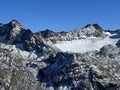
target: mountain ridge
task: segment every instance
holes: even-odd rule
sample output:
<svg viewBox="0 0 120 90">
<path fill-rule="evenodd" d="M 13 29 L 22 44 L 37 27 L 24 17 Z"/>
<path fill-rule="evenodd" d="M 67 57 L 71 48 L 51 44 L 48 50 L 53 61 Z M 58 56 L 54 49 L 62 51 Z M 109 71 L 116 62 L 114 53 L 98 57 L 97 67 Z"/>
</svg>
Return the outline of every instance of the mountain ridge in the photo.
<svg viewBox="0 0 120 90">
<path fill-rule="evenodd" d="M 46 31 L 42 31 L 34 33 L 29 29 L 27 29 L 16 20 L 13 20 L 7 24 L 0 24 L 0 90 L 119 90 L 120 88 L 120 30 L 112 31 L 107 31 L 97 24 L 90 24 L 82 28 L 68 32 L 54 32 L 47 29 Z"/>
</svg>

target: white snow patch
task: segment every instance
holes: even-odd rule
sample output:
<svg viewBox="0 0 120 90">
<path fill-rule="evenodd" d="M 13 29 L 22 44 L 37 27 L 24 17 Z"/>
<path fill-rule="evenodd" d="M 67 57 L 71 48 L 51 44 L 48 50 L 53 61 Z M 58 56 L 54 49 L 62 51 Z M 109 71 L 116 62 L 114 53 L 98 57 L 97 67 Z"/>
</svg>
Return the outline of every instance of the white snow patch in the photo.
<svg viewBox="0 0 120 90">
<path fill-rule="evenodd" d="M 109 32 L 104 32 L 105 35 L 111 36 L 111 33 Z"/>
<path fill-rule="evenodd" d="M 112 44 L 110 45 L 116 46 L 116 44 L 119 39 L 113 39 L 108 37 L 113 35 L 108 34 L 110 35 L 108 36 L 107 37 L 103 39 L 97 38 L 89 38 L 77 40 L 67 41 L 62 41 L 54 45 L 62 51 L 65 52 L 67 51 L 72 52 L 83 53 L 88 51 L 101 50 L 99 49 L 105 45 Z"/>
</svg>

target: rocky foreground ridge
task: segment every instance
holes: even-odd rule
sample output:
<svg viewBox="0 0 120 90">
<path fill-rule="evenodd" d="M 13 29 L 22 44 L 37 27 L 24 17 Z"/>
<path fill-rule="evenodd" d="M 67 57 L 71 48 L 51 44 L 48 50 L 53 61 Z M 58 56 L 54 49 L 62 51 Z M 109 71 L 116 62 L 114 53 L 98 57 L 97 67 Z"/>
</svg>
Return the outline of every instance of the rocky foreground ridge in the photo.
<svg viewBox="0 0 120 90">
<path fill-rule="evenodd" d="M 68 32 L 54 32 L 49 30 L 33 33 L 31 30 L 27 29 L 23 26 L 16 20 L 13 20 L 7 24 L 0 24 L 0 90 L 120 90 L 120 30 L 113 31 L 107 30 L 105 30 L 97 24 L 90 24 L 82 28 Z M 85 52 L 84 53 L 80 52 L 75 53 L 77 52 L 62 51 L 61 48 L 56 47 L 55 45 L 61 42 L 79 40 L 77 41 L 83 40 L 92 39 L 92 41 L 97 40 L 105 40 L 106 37 L 111 39 L 108 40 L 113 40 L 112 43 L 107 43 L 98 50 L 94 50 Z"/>
</svg>

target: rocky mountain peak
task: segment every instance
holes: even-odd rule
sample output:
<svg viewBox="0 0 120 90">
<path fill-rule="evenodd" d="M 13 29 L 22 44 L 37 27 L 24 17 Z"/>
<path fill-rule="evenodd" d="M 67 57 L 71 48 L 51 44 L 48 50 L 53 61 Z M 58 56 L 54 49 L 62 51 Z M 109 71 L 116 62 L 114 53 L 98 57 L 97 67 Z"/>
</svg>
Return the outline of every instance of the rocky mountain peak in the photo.
<svg viewBox="0 0 120 90">
<path fill-rule="evenodd" d="M 53 30 L 46 29 L 45 31 L 38 32 L 39 35 L 45 38 L 47 38 L 55 36 L 55 32 L 51 31 Z"/>
<path fill-rule="evenodd" d="M 22 29 L 20 28 L 25 29 L 25 27 L 19 23 L 16 19 L 11 20 L 8 24 L 9 25 L 13 28 L 17 28 Z"/>
<path fill-rule="evenodd" d="M 87 25 L 82 28 L 86 28 L 92 26 L 92 24 L 87 24 Z"/>
<path fill-rule="evenodd" d="M 4 36 L 5 35 L 9 35 L 10 34 L 15 36 L 19 34 L 21 31 L 22 30 L 28 30 L 16 20 L 15 19 L 6 24 L 2 24 L 1 22 L 0 27 L 0 35 Z"/>
<path fill-rule="evenodd" d="M 10 21 L 10 23 L 15 24 L 21 24 L 15 19 L 14 19 Z"/>
<path fill-rule="evenodd" d="M 104 34 L 104 30 L 99 24 L 95 23 L 96 24 L 88 24 L 84 27 L 81 29 L 79 30 L 85 33 L 83 34 L 87 34 L 89 36 L 102 37 L 106 36 Z"/>
<path fill-rule="evenodd" d="M 102 30 L 103 32 L 103 28 L 98 24 L 96 23 L 94 24 L 88 24 L 84 27 L 82 28 L 88 28 L 93 27 L 97 30 Z"/>
<path fill-rule="evenodd" d="M 1 24 L 0 31 L 0 36 L 4 37 L 2 41 L 8 44 L 12 44 L 16 42 L 22 42 L 23 40 L 22 39 L 23 37 L 27 37 L 29 35 L 29 31 L 31 31 L 25 28 L 24 27 L 24 26 L 20 24 L 17 20 L 13 19 L 15 20 L 13 20 L 6 24 Z"/>
<path fill-rule="evenodd" d="M 96 23 L 91 25 L 93 26 L 97 29 L 102 29 L 102 27 L 98 24 Z"/>
</svg>

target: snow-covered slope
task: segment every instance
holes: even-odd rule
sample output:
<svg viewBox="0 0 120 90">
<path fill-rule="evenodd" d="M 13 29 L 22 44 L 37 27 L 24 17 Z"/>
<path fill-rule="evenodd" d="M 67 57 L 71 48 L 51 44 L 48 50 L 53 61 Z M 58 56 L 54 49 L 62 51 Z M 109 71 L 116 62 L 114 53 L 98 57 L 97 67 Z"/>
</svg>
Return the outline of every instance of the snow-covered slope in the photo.
<svg viewBox="0 0 120 90">
<path fill-rule="evenodd" d="M 105 45 L 112 44 L 110 45 L 116 46 L 117 41 L 120 39 L 120 38 L 109 38 L 115 35 L 117 34 L 109 34 L 111 35 L 104 37 L 106 38 L 100 38 L 92 37 L 84 39 L 75 40 L 69 41 L 62 41 L 55 44 L 55 46 L 61 50 L 61 51 L 66 52 L 66 51 L 73 52 L 82 53 L 90 51 L 101 50 L 99 49 Z"/>
</svg>

